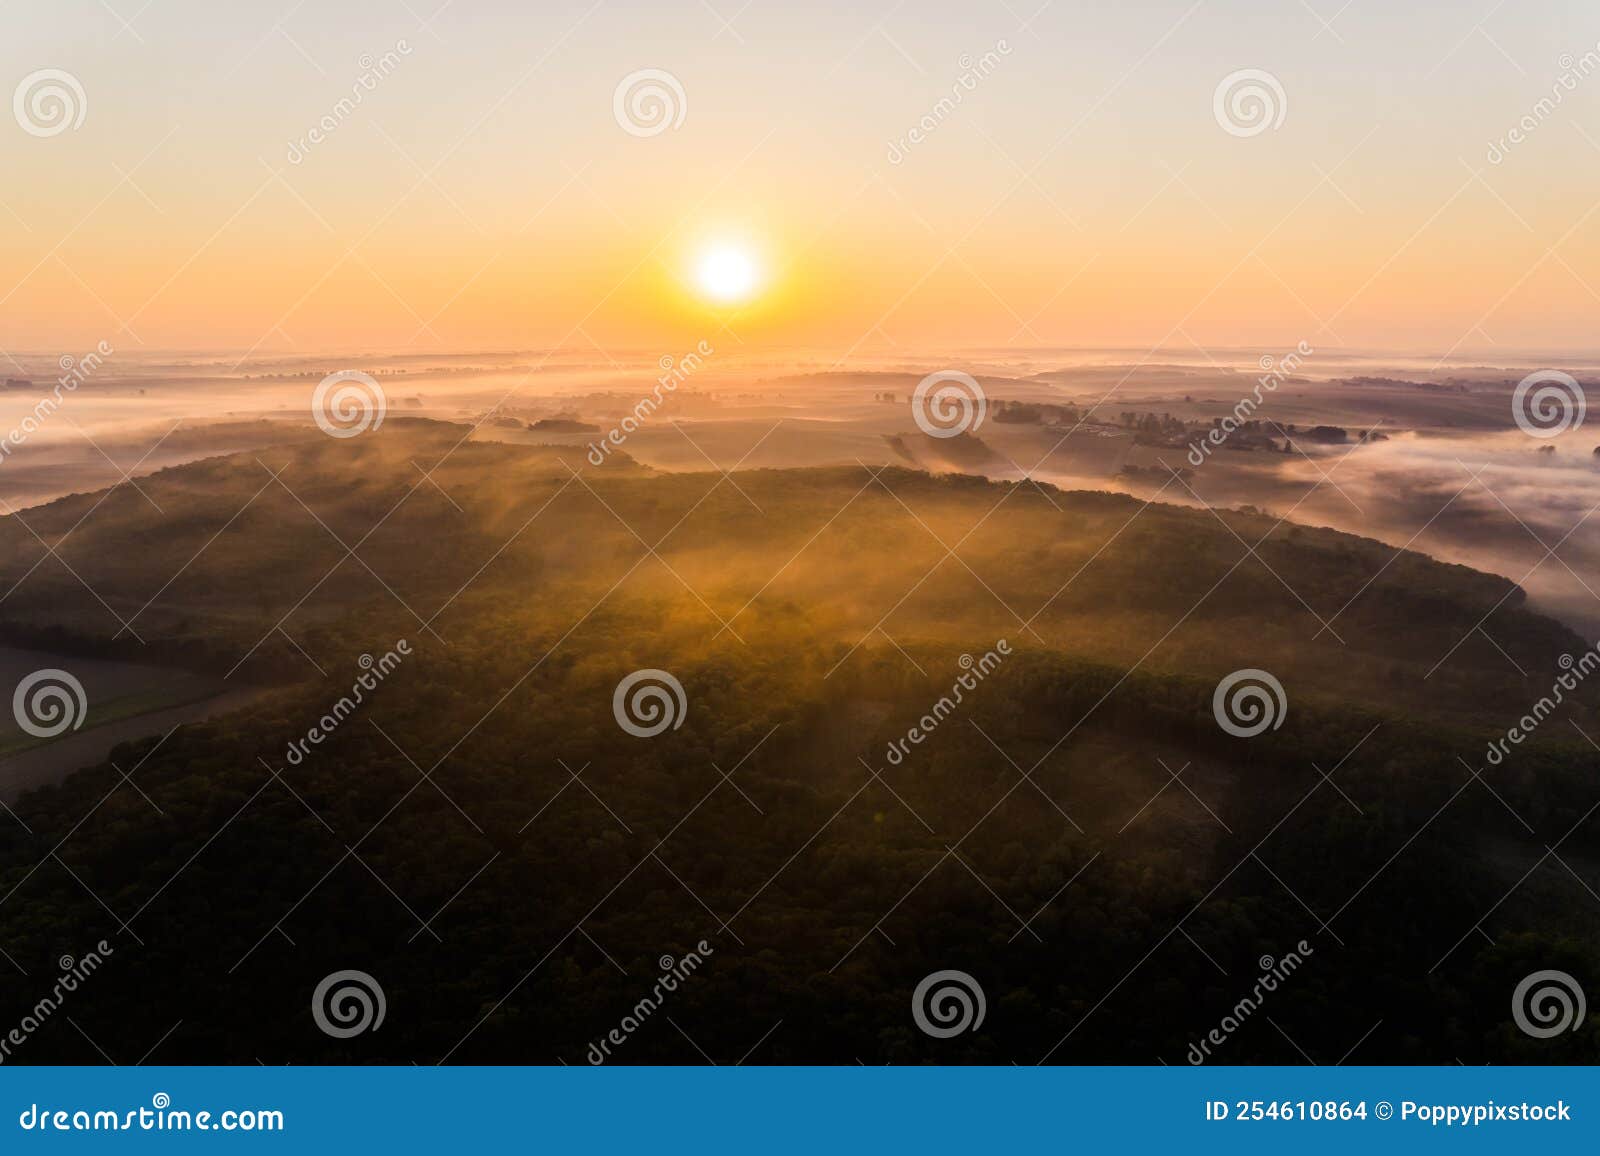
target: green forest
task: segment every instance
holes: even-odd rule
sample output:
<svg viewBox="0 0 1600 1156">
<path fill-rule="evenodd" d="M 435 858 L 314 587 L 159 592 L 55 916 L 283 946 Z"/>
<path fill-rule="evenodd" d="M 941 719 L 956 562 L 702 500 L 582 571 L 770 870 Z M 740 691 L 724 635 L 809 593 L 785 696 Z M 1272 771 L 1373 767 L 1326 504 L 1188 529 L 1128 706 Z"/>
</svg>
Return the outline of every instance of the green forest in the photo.
<svg viewBox="0 0 1600 1156">
<path fill-rule="evenodd" d="M 650 993 L 664 967 L 705 942 L 712 952 L 608 1058 L 607 1063 L 1186 1063 L 1191 1046 L 1232 1013 L 1270 961 L 1308 943 L 1305 962 L 1212 1050 L 1208 1063 L 1597 1063 L 1600 1039 L 1592 1029 L 1533 1039 L 1511 1021 L 1512 989 L 1530 972 L 1560 968 L 1600 991 L 1600 797 L 1600 681 L 1582 688 L 1497 766 L 1484 757 L 1589 644 L 1533 610 L 1509 580 L 1249 510 L 1212 512 L 1099 493 L 867 466 L 664 474 L 615 454 L 597 469 L 572 450 L 462 440 L 466 427 L 399 418 L 356 440 L 310 436 L 162 471 L 132 487 L 68 497 L 0 523 L 0 641 L 58 653 L 171 665 L 259 691 L 247 709 L 136 742 L 11 805 L 0 834 L 0 1032 L 29 1013 L 63 957 L 106 939 L 116 953 L 8 1062 L 231 1063 L 586 1063 L 587 1052 Z M 320 1031 L 310 1008 L 319 980 L 344 968 L 375 976 L 388 1002 L 382 1027 L 347 1039 Z M 1212 707 L 1218 680 L 1244 667 L 1271 671 L 1287 694 L 1280 726 L 1244 739 L 1220 729 Z M 946 1039 L 918 1030 L 911 995 L 924 976 L 947 968 L 975 977 L 988 1004 L 981 1027 Z M 670 671 L 685 693 L 679 725 L 644 739 L 618 725 L 612 693 L 638 669 Z M 1009 653 L 930 728 L 921 724 L 963 673 L 1004 639 Z M 404 639 L 408 652 L 329 727 L 322 723 L 361 675 Z M 914 726 L 928 733 L 895 762 L 884 753 Z"/>
</svg>

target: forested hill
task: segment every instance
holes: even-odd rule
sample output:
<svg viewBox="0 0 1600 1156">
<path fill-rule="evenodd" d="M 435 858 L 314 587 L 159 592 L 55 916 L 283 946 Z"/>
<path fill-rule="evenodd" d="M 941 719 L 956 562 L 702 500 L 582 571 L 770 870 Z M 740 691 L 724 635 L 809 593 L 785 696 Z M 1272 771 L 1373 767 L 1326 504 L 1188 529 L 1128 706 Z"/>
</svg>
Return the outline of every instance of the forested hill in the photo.
<svg viewBox="0 0 1600 1156">
<path fill-rule="evenodd" d="M 767 646 L 834 660 L 862 640 L 963 648 L 1007 636 L 1016 646 L 1206 678 L 1244 666 L 1267 668 L 1305 693 L 1472 717 L 1479 708 L 1517 700 L 1581 640 L 1528 609 L 1510 581 L 1343 534 L 1256 514 L 1201 511 L 1106 494 L 873 467 L 660 475 L 617 455 L 595 469 L 578 450 L 460 441 L 466 427 L 397 418 L 375 434 L 348 442 L 323 437 L 173 468 L 110 492 L 73 496 L 0 522 L 0 629 L 13 639 L 110 641 L 132 657 L 172 655 L 244 678 L 314 675 L 297 647 L 335 657 L 405 633 L 449 643 L 492 622 L 532 646 L 549 630 L 563 632 L 604 594 L 597 616 L 651 604 L 654 635 L 711 649 Z"/>
<path fill-rule="evenodd" d="M 874 467 L 659 475 L 618 456 L 596 469 L 572 451 L 459 441 L 463 428 L 393 420 L 374 436 L 309 440 L 197 463 L 0 520 L 0 626 L 11 639 L 184 663 L 272 689 L 249 710 L 117 749 L 110 762 L 23 798 L 0 836 L 0 942 L 19 967 L 0 973 L 0 1015 L 22 1017 L 57 958 L 108 940 L 111 962 L 29 1041 L 25 1061 L 98 1062 L 75 1023 L 118 1062 L 316 1062 L 581 1062 L 677 959 L 706 942 L 705 962 L 608 1062 L 1181 1062 L 1275 961 L 1305 941 L 1304 965 L 1218 1048 L 1213 1062 L 1559 1062 L 1600 1059 L 1593 1031 L 1536 1041 L 1509 1022 L 1509 992 L 1544 967 L 1600 978 L 1599 836 L 1591 687 L 1492 767 L 1483 752 L 1541 697 L 1582 642 L 1528 609 L 1508 581 L 1272 518 Z M 319 1031 L 307 1006 L 320 979 L 354 968 L 380 979 L 388 1002 L 382 1029 L 343 1040 Z M 917 1029 L 909 1005 L 918 981 L 942 968 L 969 972 L 987 995 L 982 1029 L 942 1040 Z M 1212 700 L 1219 679 L 1246 668 L 1270 672 L 1285 691 L 1277 725 L 1246 739 L 1219 727 Z M 669 671 L 684 693 L 662 733 L 642 738 L 621 727 L 613 694 L 637 670 Z M 332 728 L 321 723 L 365 670 L 372 684 Z"/>
</svg>

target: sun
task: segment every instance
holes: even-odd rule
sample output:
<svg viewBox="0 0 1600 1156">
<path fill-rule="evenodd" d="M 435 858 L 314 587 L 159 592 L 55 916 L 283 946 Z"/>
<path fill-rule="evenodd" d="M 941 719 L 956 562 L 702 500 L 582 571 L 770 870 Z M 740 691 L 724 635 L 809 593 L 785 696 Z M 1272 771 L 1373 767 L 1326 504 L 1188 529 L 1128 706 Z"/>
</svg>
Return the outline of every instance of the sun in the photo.
<svg viewBox="0 0 1600 1156">
<path fill-rule="evenodd" d="M 749 250 L 733 244 L 716 244 L 705 249 L 699 256 L 695 270 L 695 281 L 702 294 L 719 304 L 739 304 L 750 300 L 761 286 L 762 274 L 758 261 Z"/>
</svg>

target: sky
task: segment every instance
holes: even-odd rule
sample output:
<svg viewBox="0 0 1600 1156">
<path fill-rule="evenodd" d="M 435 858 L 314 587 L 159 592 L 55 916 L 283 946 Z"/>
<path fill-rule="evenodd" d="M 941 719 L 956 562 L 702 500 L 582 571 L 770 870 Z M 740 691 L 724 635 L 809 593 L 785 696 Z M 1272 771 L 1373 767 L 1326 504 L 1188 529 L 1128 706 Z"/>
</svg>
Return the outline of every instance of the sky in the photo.
<svg viewBox="0 0 1600 1156">
<path fill-rule="evenodd" d="M 0 116 L 0 350 L 35 353 L 86 349 L 219 350 L 241 358 L 336 350 L 687 350 L 697 341 L 819 351 L 826 357 L 950 347 L 1339 347 L 1471 356 L 1600 348 L 1600 7 L 1574 1 L 1199 0 L 919 2 L 344 0 L 212 4 L 181 0 L 12 0 L 0 5 L 0 95 L 13 95 L 42 69 L 65 71 L 81 89 L 65 127 Z M 670 76 L 668 122 L 631 121 L 616 108 L 619 84 L 645 70 Z M 1219 85 L 1242 70 L 1268 74 L 1266 122 L 1233 121 L 1216 107 Z M 760 272 L 749 299 L 729 303 L 702 282 L 701 267 L 709 251 L 733 252 Z"/>
</svg>

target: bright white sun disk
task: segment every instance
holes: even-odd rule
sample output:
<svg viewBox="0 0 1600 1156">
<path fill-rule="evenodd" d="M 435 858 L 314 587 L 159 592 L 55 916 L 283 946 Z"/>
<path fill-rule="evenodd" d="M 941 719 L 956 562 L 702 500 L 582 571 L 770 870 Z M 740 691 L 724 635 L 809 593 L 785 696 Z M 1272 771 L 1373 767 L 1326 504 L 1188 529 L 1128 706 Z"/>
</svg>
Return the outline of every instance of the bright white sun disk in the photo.
<svg viewBox="0 0 1600 1156">
<path fill-rule="evenodd" d="M 757 287 L 760 277 L 758 267 L 750 254 L 736 247 L 723 245 L 710 249 L 701 258 L 697 267 L 696 276 L 700 289 L 709 297 L 719 302 L 732 303 L 747 300 Z"/>
</svg>

